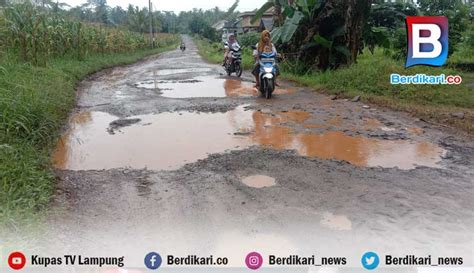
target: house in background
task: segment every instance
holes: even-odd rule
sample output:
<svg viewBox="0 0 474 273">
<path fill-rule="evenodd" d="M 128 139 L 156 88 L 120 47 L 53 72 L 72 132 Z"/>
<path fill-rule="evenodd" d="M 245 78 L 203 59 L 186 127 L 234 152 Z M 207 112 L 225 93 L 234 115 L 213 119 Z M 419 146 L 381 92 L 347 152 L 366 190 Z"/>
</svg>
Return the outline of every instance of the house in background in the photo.
<svg viewBox="0 0 474 273">
<path fill-rule="evenodd" d="M 222 34 L 222 41 L 226 41 L 228 37 L 229 34 L 236 34 L 240 33 L 239 30 L 238 26 L 236 26 L 236 22 L 231 22 L 226 20 L 222 20 L 220 21 L 219 21 L 212 26 L 215 30 Z"/>
<path fill-rule="evenodd" d="M 228 35 L 232 33 L 237 35 L 246 33 L 251 32 L 260 32 L 266 29 L 267 30 L 272 31 L 273 27 L 273 7 L 272 9 L 267 10 L 260 19 L 253 23 L 251 22 L 256 13 L 255 11 L 248 12 L 244 12 L 239 15 L 236 21 L 231 22 L 226 20 L 221 20 L 215 23 L 212 27 L 218 32 L 222 33 L 222 39 L 223 41 L 227 40 Z"/>
<path fill-rule="evenodd" d="M 273 29 L 273 7 L 264 13 L 261 18 L 253 23 L 251 22 L 254 17 L 257 13 L 254 11 L 241 13 L 238 17 L 237 25 L 241 33 L 254 32 L 258 32 L 262 31 L 266 29 L 270 31 Z"/>
</svg>

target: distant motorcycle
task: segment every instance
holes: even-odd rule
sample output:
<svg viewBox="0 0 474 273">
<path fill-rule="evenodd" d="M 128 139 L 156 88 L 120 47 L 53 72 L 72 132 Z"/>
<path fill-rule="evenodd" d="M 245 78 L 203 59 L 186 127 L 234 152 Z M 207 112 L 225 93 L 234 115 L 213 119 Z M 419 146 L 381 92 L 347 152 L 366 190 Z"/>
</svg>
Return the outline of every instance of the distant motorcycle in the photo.
<svg viewBox="0 0 474 273">
<path fill-rule="evenodd" d="M 184 52 L 186 48 L 185 44 L 183 43 L 181 43 L 180 48 L 181 51 Z"/>
<path fill-rule="evenodd" d="M 276 73 L 277 75 L 276 67 L 276 63 L 277 55 L 275 51 L 271 53 L 261 53 L 259 57 L 259 67 L 260 65 L 259 78 L 260 84 L 259 89 L 260 93 L 268 99 L 270 99 L 275 89 Z M 252 47 L 254 49 L 256 48 Z"/>
<path fill-rule="evenodd" d="M 234 43 L 233 45 L 229 47 L 230 53 L 230 60 L 227 60 L 225 64 L 225 69 L 227 73 L 229 76 L 233 73 L 235 73 L 237 77 L 240 77 L 242 73 L 242 65 L 241 67 L 242 59 L 242 50 L 239 44 L 238 43 Z M 228 47 L 228 43 L 225 43 L 226 47 Z"/>
</svg>

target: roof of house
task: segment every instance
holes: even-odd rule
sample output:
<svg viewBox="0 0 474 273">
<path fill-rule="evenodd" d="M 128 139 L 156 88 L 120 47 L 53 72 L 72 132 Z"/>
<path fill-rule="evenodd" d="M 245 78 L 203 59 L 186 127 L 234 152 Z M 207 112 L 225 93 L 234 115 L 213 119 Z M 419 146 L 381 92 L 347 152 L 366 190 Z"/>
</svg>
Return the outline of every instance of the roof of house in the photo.
<svg viewBox="0 0 474 273">
<path fill-rule="evenodd" d="M 228 22 L 227 20 L 221 20 L 212 25 L 213 28 L 219 30 L 225 27 Z"/>
<path fill-rule="evenodd" d="M 234 28 L 236 24 L 236 22 L 227 21 L 224 26 L 224 28 Z"/>
<path fill-rule="evenodd" d="M 262 18 L 261 20 L 265 29 L 271 31 L 272 31 L 273 27 L 273 18 Z"/>
<path fill-rule="evenodd" d="M 243 12 L 239 14 L 239 17 L 251 16 L 255 16 L 257 12 L 255 11 L 246 11 L 248 12 Z M 273 7 L 269 9 L 262 15 L 265 16 L 273 16 L 274 9 Z"/>
</svg>

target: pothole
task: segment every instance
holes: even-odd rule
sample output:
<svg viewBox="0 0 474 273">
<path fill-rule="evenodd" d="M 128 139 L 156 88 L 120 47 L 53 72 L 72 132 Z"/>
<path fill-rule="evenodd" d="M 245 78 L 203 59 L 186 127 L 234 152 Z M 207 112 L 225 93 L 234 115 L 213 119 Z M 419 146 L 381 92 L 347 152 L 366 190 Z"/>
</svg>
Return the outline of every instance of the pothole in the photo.
<svg viewBox="0 0 474 273">
<path fill-rule="evenodd" d="M 257 90 L 253 87 L 253 83 L 231 78 L 217 78 L 213 76 L 202 76 L 192 79 L 178 80 L 174 81 L 166 80 L 148 80 L 136 83 L 135 86 L 139 88 L 154 89 L 158 89 L 162 92 L 161 96 L 171 98 L 185 98 L 208 97 L 254 97 L 259 95 Z M 296 92 L 296 89 L 292 88 L 277 88 L 274 94 L 287 94 Z"/>
<path fill-rule="evenodd" d="M 342 125 L 343 121 L 342 122 L 342 117 L 338 116 L 339 117 L 332 118 L 328 120 L 328 124 L 333 125 L 331 126 L 336 126 L 338 127 Z"/>
<path fill-rule="evenodd" d="M 283 116 L 287 118 L 292 121 L 299 123 L 303 123 L 305 121 L 310 117 L 310 113 L 305 111 L 297 110 L 293 110 L 291 111 L 284 111 L 280 113 Z"/>
<path fill-rule="evenodd" d="M 352 230 L 352 222 L 346 217 L 348 216 L 340 215 L 335 215 L 329 212 L 327 212 L 323 214 L 323 219 L 320 221 L 321 225 L 322 225 L 330 229 L 340 231 L 347 231 Z"/>
<path fill-rule="evenodd" d="M 124 167 L 157 169 L 175 169 L 187 163 L 191 163 L 205 158 L 210 154 L 243 149 L 256 145 L 279 150 L 295 150 L 302 156 L 346 161 L 353 165 L 367 167 L 397 167 L 401 169 L 412 169 L 418 166 L 441 168 L 440 163 L 446 150 L 430 142 L 403 140 L 382 140 L 359 135 L 351 136 L 339 131 L 329 131 L 318 133 L 295 130 L 310 117 L 310 113 L 298 110 L 275 112 L 268 110 L 255 111 L 247 110 L 245 105 L 225 113 L 206 113 L 178 112 L 136 116 L 119 120 L 114 116 L 101 112 L 87 112 L 79 113 L 71 119 L 70 128 L 58 143 L 53 156 L 53 161 L 56 167 L 61 169 L 82 170 L 119 168 Z"/>
<path fill-rule="evenodd" d="M 242 179 L 242 183 L 250 187 L 257 188 L 271 187 L 276 185 L 275 178 L 263 175 L 251 175 L 253 176 L 249 176 Z"/>
<path fill-rule="evenodd" d="M 102 112 L 86 112 L 78 114 L 71 120 L 70 129 L 60 140 L 53 155 L 53 161 L 56 167 L 62 169 L 81 170 L 107 169 L 124 167 L 158 169 L 156 170 L 176 169 L 184 164 L 206 158 L 210 153 L 221 153 L 231 149 L 248 147 L 252 142 L 244 136 L 233 135 L 234 131 L 247 129 L 238 127 L 247 125 L 241 123 L 243 117 L 251 115 L 240 107 L 235 110 L 225 113 L 198 113 L 186 112 L 164 113 L 131 117 L 130 120 L 140 119 L 141 121 L 129 126 L 121 128 L 121 132 L 111 135 L 107 130 L 111 122 L 118 120 L 115 116 Z"/>
<path fill-rule="evenodd" d="M 255 143 L 276 149 L 282 150 L 286 149 L 295 150 L 301 155 L 309 157 L 317 157 L 325 159 L 332 159 L 343 160 L 357 166 L 374 167 L 378 166 L 383 167 L 397 167 L 401 169 L 412 169 L 418 166 L 424 166 L 438 168 L 443 156 L 446 152 L 443 148 L 426 141 L 418 142 L 406 140 L 383 140 L 361 136 L 351 136 L 339 131 L 328 131 L 323 133 L 301 132 L 297 132 L 290 126 L 281 125 L 289 121 L 288 115 L 280 115 L 273 113 L 266 113 L 262 111 L 258 111 L 253 114 L 254 132 L 250 137 Z M 299 123 L 297 119 L 292 121 Z"/>
<path fill-rule="evenodd" d="M 157 70 L 153 71 L 153 75 L 161 76 L 170 75 L 182 74 L 189 73 L 194 73 L 211 72 L 214 70 L 210 68 L 206 68 L 194 67 L 196 68 L 170 69 L 165 69 Z"/>
</svg>

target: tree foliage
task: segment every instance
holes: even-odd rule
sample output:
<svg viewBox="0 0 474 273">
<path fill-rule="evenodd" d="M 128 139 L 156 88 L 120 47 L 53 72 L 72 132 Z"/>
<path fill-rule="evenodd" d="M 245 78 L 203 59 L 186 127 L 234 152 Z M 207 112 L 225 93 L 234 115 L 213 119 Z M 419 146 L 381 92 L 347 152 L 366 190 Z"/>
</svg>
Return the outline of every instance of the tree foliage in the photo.
<svg viewBox="0 0 474 273">
<path fill-rule="evenodd" d="M 281 43 L 283 50 L 295 53 L 298 62 L 308 68 L 317 65 L 320 69 L 335 68 L 341 65 L 348 65 L 356 61 L 359 52 L 362 46 L 362 29 L 367 19 L 370 8 L 370 0 L 352 0 L 348 1 L 338 0 L 271 0 L 264 4 L 255 17 L 261 16 L 265 10 L 271 7 L 281 10 L 281 14 L 275 15 L 281 19 L 281 24 L 272 31 L 273 40 L 277 43 Z"/>
<path fill-rule="evenodd" d="M 217 33 L 215 29 L 211 27 L 209 23 L 201 17 L 194 15 L 190 21 L 188 23 L 188 27 L 191 33 L 197 34 L 202 36 L 212 41 L 217 41 L 218 37 Z"/>
<path fill-rule="evenodd" d="M 425 15 L 434 16 L 445 16 L 448 18 L 449 26 L 449 45 L 456 45 L 463 41 L 463 33 L 468 27 L 468 23 L 470 15 L 470 8 L 468 5 L 464 4 L 462 0 L 419 0 L 420 11 Z M 452 54 L 454 50 L 454 46 L 449 46 L 449 54 Z"/>
<path fill-rule="evenodd" d="M 409 2 L 383 2 L 372 4 L 370 14 L 364 29 L 363 37 L 365 45 L 372 53 L 377 45 L 386 49 L 390 49 L 394 43 L 399 42 L 398 39 L 401 33 L 406 35 L 405 24 L 405 20 L 406 16 L 414 16 L 419 15 L 419 11 L 415 5 Z M 407 42 L 403 46 L 404 48 Z"/>
<path fill-rule="evenodd" d="M 376 46 L 384 48 L 395 57 L 399 58 L 406 55 L 406 31 L 405 20 L 406 16 L 427 15 L 442 15 L 448 17 L 449 24 L 450 54 L 452 53 L 456 45 L 465 40 L 463 33 L 466 31 L 471 7 L 458 0 L 385 1 L 357 0 L 268 0 L 257 12 L 254 21 L 258 19 L 270 8 L 274 9 L 275 27 L 272 33 L 272 40 L 285 52 L 290 52 L 290 58 L 302 67 L 302 72 L 315 66 L 321 69 L 336 68 L 342 65 L 349 65 L 357 61 L 357 54 L 361 54 L 364 46 L 373 52 Z"/>
</svg>

